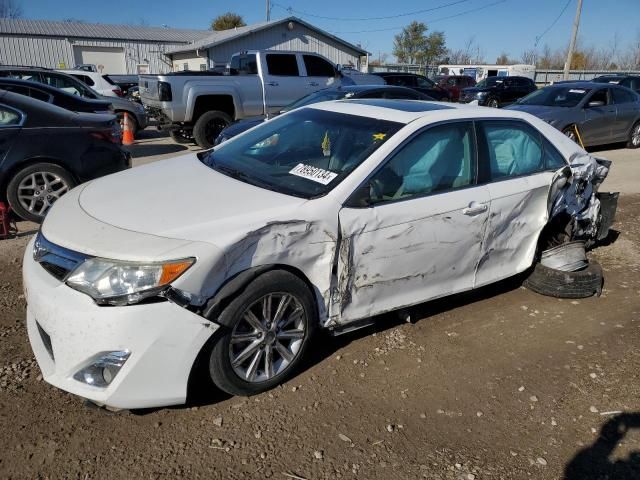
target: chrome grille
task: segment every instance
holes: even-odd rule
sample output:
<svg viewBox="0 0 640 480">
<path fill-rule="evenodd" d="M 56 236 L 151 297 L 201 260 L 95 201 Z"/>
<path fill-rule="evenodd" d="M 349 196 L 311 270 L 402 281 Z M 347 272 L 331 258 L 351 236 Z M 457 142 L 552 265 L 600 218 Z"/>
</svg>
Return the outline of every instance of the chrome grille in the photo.
<svg viewBox="0 0 640 480">
<path fill-rule="evenodd" d="M 45 238 L 42 233 L 38 233 L 34 245 L 33 256 L 35 261 L 39 263 L 47 272 L 60 281 L 65 281 L 68 276 L 78 265 L 86 260 L 90 256 L 64 248 L 52 243 Z"/>
</svg>

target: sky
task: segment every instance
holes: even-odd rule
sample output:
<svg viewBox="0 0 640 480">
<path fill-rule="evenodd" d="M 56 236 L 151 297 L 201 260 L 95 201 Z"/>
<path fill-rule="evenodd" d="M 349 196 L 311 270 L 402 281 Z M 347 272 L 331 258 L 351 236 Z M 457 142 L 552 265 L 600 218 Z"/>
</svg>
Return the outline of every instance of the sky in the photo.
<svg viewBox="0 0 640 480">
<path fill-rule="evenodd" d="M 473 37 L 490 64 L 503 52 L 515 59 L 520 58 L 523 52 L 534 47 L 539 36 L 538 50 L 546 43 L 553 49 L 567 46 L 578 0 L 272 0 L 272 20 L 295 15 L 354 44 L 359 44 L 376 58 L 381 53 L 392 54 L 394 36 L 401 31 L 402 27 L 415 20 L 426 23 L 430 30 L 444 31 L 448 47 L 454 50 L 460 48 Z M 129 0 L 14 0 L 22 5 L 24 18 L 59 20 L 71 18 L 104 23 L 162 25 L 179 28 L 207 29 L 214 17 L 228 11 L 240 14 L 248 24 L 264 21 L 266 17 L 266 0 L 183 0 L 179 2 L 164 0 L 133 1 Z M 640 35 L 640 0 L 584 0 L 579 35 L 579 41 L 588 46 L 604 47 L 611 44 L 617 35 L 618 43 L 622 48 Z"/>
</svg>

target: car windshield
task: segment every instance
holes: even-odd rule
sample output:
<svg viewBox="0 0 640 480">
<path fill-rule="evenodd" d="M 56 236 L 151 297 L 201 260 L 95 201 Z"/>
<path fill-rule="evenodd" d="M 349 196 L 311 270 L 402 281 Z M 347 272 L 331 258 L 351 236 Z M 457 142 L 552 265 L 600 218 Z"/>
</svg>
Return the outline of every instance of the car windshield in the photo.
<svg viewBox="0 0 640 480">
<path fill-rule="evenodd" d="M 311 198 L 325 194 L 333 188 L 401 128 L 404 124 L 310 108 L 305 108 L 276 118 L 263 124 L 251 131 L 227 142 L 201 156 L 203 163 L 215 170 L 237 179 L 260 187 L 304 198 Z"/>
<path fill-rule="evenodd" d="M 590 89 L 574 87 L 547 87 L 535 91 L 518 101 L 519 104 L 526 105 L 551 106 L 554 107 L 576 107 L 584 97 L 589 93 Z"/>
<path fill-rule="evenodd" d="M 476 84 L 476 87 L 482 88 L 485 87 L 490 87 L 503 83 L 504 80 L 499 78 L 493 77 L 488 77 L 484 79 L 483 79 Z"/>
<path fill-rule="evenodd" d="M 325 101 L 338 100 L 353 95 L 353 93 L 341 90 L 329 89 L 325 89 L 312 93 L 301 98 L 283 108 L 280 112 L 287 112 L 308 105 Z"/>
</svg>

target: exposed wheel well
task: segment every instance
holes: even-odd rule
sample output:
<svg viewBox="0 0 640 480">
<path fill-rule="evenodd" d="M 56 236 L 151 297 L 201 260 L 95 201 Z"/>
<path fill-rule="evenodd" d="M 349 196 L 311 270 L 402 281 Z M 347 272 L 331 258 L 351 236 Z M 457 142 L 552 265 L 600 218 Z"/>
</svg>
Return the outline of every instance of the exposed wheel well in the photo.
<svg viewBox="0 0 640 480">
<path fill-rule="evenodd" d="M 197 97 L 191 121 L 194 124 L 202 114 L 208 111 L 214 111 L 212 110 L 220 111 L 229 115 L 233 119 L 235 119 L 235 108 L 233 98 L 229 95 L 203 95 L 198 97 Z"/>
</svg>

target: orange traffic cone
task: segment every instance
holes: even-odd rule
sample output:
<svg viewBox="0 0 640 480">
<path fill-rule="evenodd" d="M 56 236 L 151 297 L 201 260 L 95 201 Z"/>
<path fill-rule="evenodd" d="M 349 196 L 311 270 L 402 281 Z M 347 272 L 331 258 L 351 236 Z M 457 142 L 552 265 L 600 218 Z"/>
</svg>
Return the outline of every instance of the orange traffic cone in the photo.
<svg viewBox="0 0 640 480">
<path fill-rule="evenodd" d="M 126 112 L 124 112 L 123 132 L 122 141 L 122 145 L 130 145 L 134 144 L 134 136 L 129 119 L 129 114 Z"/>
</svg>

